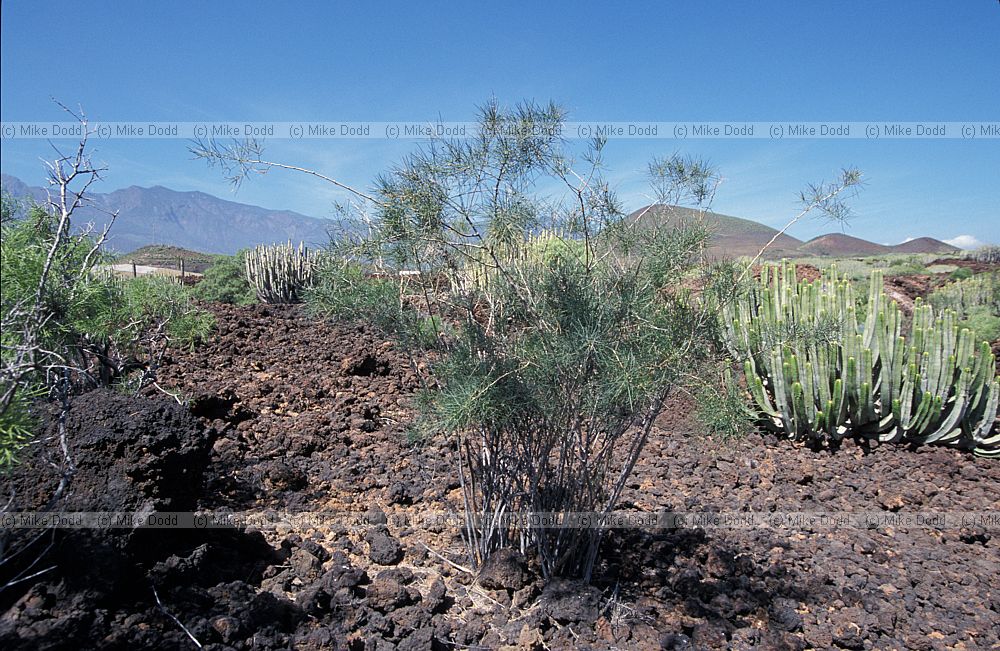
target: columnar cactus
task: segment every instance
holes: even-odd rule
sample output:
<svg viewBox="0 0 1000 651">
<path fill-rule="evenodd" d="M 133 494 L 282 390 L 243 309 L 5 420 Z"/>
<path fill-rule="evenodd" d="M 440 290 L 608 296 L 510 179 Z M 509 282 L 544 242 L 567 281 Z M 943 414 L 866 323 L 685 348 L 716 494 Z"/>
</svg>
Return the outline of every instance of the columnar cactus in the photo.
<svg viewBox="0 0 1000 651">
<path fill-rule="evenodd" d="M 245 258 L 246 275 L 261 301 L 267 303 L 293 303 L 301 300 L 301 291 L 312 284 L 317 259 L 317 255 L 300 243 L 296 250 L 289 241 L 287 244 L 261 245 L 247 252 Z"/>
<path fill-rule="evenodd" d="M 995 271 L 990 273 L 982 273 L 969 278 L 950 283 L 930 294 L 927 301 L 938 311 L 945 309 L 953 309 L 962 316 L 967 316 L 978 308 L 985 306 L 990 308 L 993 314 L 1000 314 L 1000 272 Z"/>
<path fill-rule="evenodd" d="M 984 246 L 972 252 L 965 255 L 966 259 L 973 259 L 979 261 L 993 264 L 1000 263 L 1000 246 Z"/>
<path fill-rule="evenodd" d="M 781 266 L 763 270 L 762 279 L 746 297 L 724 306 L 722 313 L 730 351 L 743 360 L 748 388 L 763 415 L 792 438 L 841 438 L 849 433 L 875 437 L 885 441 L 949 444 L 971 449 L 984 456 L 1000 456 L 1000 437 L 995 430 L 1000 389 L 989 344 L 976 345 L 974 333 L 958 327 L 955 312 L 945 311 L 936 317 L 931 307 L 917 302 L 908 337 L 902 337 L 902 319 L 898 306 L 884 296 L 881 271 L 872 272 L 862 321 L 850 283 L 832 267 L 816 282 L 796 282 L 794 265 L 784 262 Z"/>
</svg>

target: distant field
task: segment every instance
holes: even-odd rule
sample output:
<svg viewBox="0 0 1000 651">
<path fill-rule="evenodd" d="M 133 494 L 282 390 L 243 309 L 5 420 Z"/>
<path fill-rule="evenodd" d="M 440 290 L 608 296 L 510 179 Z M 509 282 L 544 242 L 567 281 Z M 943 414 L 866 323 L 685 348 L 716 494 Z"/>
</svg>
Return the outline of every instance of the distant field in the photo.
<svg viewBox="0 0 1000 651">
<path fill-rule="evenodd" d="M 936 253 L 912 254 L 890 253 L 889 254 L 861 257 L 840 257 L 814 256 L 795 258 L 795 263 L 812 265 L 820 269 L 826 269 L 835 264 L 840 272 L 846 274 L 853 280 L 866 280 L 873 269 L 883 269 L 887 275 L 906 275 L 945 272 L 953 271 L 958 267 L 954 265 L 934 265 L 928 269 L 928 265 L 947 256 Z"/>
</svg>

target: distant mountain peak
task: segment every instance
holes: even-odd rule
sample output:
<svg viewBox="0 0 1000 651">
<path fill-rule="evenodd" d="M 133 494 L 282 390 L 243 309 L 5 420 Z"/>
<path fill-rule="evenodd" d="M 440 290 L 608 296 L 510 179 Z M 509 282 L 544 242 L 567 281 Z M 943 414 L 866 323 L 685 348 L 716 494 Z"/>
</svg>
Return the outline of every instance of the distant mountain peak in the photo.
<svg viewBox="0 0 1000 651">
<path fill-rule="evenodd" d="M 890 247 L 894 252 L 901 253 L 951 253 L 960 251 L 959 248 L 934 238 L 926 237 L 918 237 Z"/>
<path fill-rule="evenodd" d="M 892 248 L 842 233 L 829 233 L 814 238 L 802 244 L 799 248 L 804 254 L 822 256 L 864 256 L 890 253 Z"/>
<path fill-rule="evenodd" d="M 692 220 L 697 220 L 705 224 L 713 233 L 708 249 L 708 256 L 713 257 L 725 257 L 756 256 L 759 251 L 778 234 L 778 230 L 755 221 L 708 211 L 701 211 L 685 207 L 657 205 L 644 207 L 633 212 L 629 218 L 647 221 L 655 220 L 670 223 L 682 223 Z M 793 257 L 801 254 L 796 251 L 803 244 L 801 240 L 786 234 L 780 234 L 767 251 L 767 257 Z"/>
<path fill-rule="evenodd" d="M 310 244 L 325 244 L 328 239 L 327 231 L 333 222 L 285 210 L 273 210 L 221 198 L 199 191 L 179 191 L 160 185 L 149 187 L 134 185 L 105 193 L 89 192 L 92 205 L 80 208 L 78 224 L 93 221 L 98 228 L 106 223 L 107 215 L 104 211 L 120 211 L 109 236 L 109 246 L 124 253 L 152 244 L 170 245 L 210 253 L 232 253 L 258 244 L 288 241 L 303 241 Z M 29 186 L 16 177 L 2 173 L 0 179 L 5 190 L 17 197 L 30 197 L 39 202 L 46 200 L 44 188 Z"/>
</svg>

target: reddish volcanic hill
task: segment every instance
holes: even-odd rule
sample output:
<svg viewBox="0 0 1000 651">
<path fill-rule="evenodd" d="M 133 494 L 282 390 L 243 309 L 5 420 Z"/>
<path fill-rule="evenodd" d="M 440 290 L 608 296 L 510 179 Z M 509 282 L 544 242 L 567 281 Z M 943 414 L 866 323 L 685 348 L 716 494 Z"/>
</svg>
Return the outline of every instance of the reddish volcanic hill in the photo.
<svg viewBox="0 0 1000 651">
<path fill-rule="evenodd" d="M 892 248 L 841 233 L 832 233 L 817 237 L 802 244 L 798 249 L 802 253 L 808 255 L 841 257 L 846 256 L 869 256 L 890 253 Z"/>
<path fill-rule="evenodd" d="M 891 251 L 897 253 L 951 253 L 959 251 L 959 248 L 933 238 L 927 237 L 921 237 L 890 247 Z"/>
<path fill-rule="evenodd" d="M 885 255 L 897 253 L 913 254 L 922 253 L 952 253 L 960 250 L 939 240 L 927 237 L 918 238 L 896 246 L 887 246 L 842 233 L 829 233 L 812 239 L 805 243 L 787 234 L 779 234 L 776 229 L 754 221 L 711 212 L 704 212 L 676 206 L 648 206 L 632 213 L 630 217 L 640 223 L 678 225 L 689 223 L 701 223 L 708 227 L 712 233 L 708 251 L 709 255 L 715 257 L 753 257 L 773 238 L 778 236 L 765 253 L 764 258 L 790 258 L 815 256 L 832 257 L 861 257 Z"/>
<path fill-rule="evenodd" d="M 778 230 L 754 221 L 711 212 L 705 212 L 677 206 L 648 206 L 632 213 L 629 218 L 641 223 L 677 225 L 692 223 L 702 223 L 710 229 L 712 236 L 708 250 L 709 255 L 713 257 L 724 257 L 755 256 L 776 235 L 778 236 L 766 252 L 765 257 L 772 258 L 801 256 L 797 249 L 802 244 L 801 240 L 785 234 L 778 235 Z"/>
</svg>

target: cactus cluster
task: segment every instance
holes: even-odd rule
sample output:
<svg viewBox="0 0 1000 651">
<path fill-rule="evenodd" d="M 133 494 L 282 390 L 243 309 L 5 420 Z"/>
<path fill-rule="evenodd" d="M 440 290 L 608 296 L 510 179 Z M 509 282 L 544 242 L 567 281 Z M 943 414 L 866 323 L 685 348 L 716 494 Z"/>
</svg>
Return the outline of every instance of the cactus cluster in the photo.
<svg viewBox="0 0 1000 651">
<path fill-rule="evenodd" d="M 259 299 L 266 303 L 293 303 L 301 300 L 301 291 L 312 284 L 318 255 L 300 243 L 296 249 L 289 240 L 287 244 L 261 245 L 245 253 L 245 267 L 247 279 L 255 290 Z"/>
<path fill-rule="evenodd" d="M 929 295 L 927 301 L 937 311 L 952 309 L 964 318 L 980 307 L 989 307 L 994 314 L 1000 314 L 1000 272 L 995 271 L 988 273 L 983 273 L 948 284 L 936 290 Z"/>
<path fill-rule="evenodd" d="M 987 245 L 966 254 L 965 258 L 987 263 L 994 264 L 1000 263 L 1000 246 L 995 246 Z"/>
<path fill-rule="evenodd" d="M 883 441 L 948 444 L 970 449 L 983 456 L 1000 457 L 1000 436 L 996 429 L 1000 388 L 989 344 L 976 344 L 974 332 L 958 327 L 955 312 L 946 310 L 936 317 L 931 306 L 917 302 L 907 336 L 902 336 L 904 321 L 897 304 L 884 295 L 880 270 L 871 274 L 867 301 L 860 308 L 850 282 L 832 267 L 816 282 L 797 282 L 795 266 L 785 261 L 778 267 L 764 268 L 761 279 L 746 296 L 725 305 L 721 311 L 730 352 L 743 360 L 747 385 L 760 412 L 791 437 L 838 439 L 848 434 L 875 437 Z"/>
</svg>

